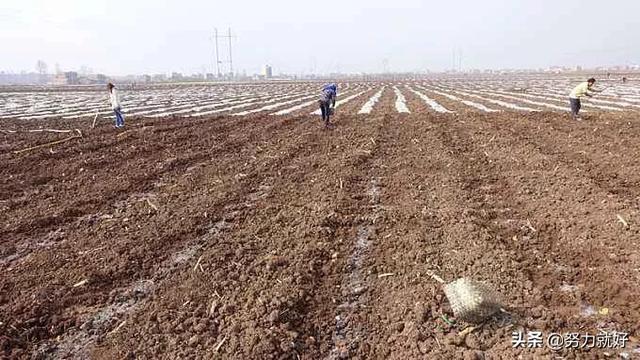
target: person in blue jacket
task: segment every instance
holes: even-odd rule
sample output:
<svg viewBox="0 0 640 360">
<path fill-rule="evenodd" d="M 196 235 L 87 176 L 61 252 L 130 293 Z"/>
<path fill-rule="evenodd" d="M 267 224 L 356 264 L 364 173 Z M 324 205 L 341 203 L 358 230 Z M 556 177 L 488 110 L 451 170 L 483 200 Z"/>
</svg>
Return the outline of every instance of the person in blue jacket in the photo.
<svg viewBox="0 0 640 360">
<path fill-rule="evenodd" d="M 335 106 L 337 94 L 337 86 L 334 82 L 323 86 L 319 102 L 320 109 L 323 120 L 325 124 L 325 127 L 330 128 L 333 126 L 330 122 L 330 116 L 333 112 Z"/>
</svg>

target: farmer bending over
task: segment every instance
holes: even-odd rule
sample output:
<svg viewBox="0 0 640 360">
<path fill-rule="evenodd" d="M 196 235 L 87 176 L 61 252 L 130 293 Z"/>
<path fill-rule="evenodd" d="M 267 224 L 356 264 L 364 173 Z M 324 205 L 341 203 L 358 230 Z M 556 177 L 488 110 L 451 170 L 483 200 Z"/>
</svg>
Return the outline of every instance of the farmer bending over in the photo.
<svg viewBox="0 0 640 360">
<path fill-rule="evenodd" d="M 592 93 L 597 92 L 602 92 L 597 90 L 593 89 L 593 85 L 594 85 L 596 81 L 594 78 L 589 78 L 586 82 L 582 82 L 573 89 L 570 94 L 570 102 L 572 118 L 579 121 L 582 120 L 578 115 L 581 107 L 581 102 L 580 98 L 583 96 L 592 97 Z"/>
<path fill-rule="evenodd" d="M 334 126 L 329 122 L 330 116 L 333 112 L 335 105 L 337 93 L 337 87 L 335 83 L 331 83 L 323 86 L 322 92 L 319 101 L 320 109 L 322 117 L 326 128 L 330 128 Z"/>
<path fill-rule="evenodd" d="M 116 117 L 116 122 L 115 127 L 120 128 L 124 127 L 124 118 L 121 112 L 120 98 L 115 86 L 111 83 L 106 84 L 110 94 L 110 99 L 111 105 Z"/>
</svg>

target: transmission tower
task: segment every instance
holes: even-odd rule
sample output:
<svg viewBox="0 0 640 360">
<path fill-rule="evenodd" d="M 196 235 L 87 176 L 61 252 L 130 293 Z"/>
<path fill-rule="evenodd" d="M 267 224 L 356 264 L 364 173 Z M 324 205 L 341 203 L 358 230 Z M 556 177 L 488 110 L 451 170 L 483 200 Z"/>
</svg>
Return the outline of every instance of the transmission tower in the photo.
<svg viewBox="0 0 640 360">
<path fill-rule="evenodd" d="M 229 70 L 229 74 L 233 77 L 234 74 L 232 49 L 232 41 L 234 37 L 231 32 L 231 28 L 228 29 L 228 35 L 219 35 L 217 28 L 214 28 L 214 34 L 213 36 L 215 45 L 216 67 L 217 76 L 220 77 L 222 76 L 220 68 L 223 63 L 220 59 L 219 39 L 225 39 L 228 41 L 229 49 L 228 58 Z"/>
<path fill-rule="evenodd" d="M 232 39 L 231 28 L 228 29 L 228 35 L 229 51 L 229 55 L 230 73 L 233 78 L 234 71 L 233 68 L 232 45 Z"/>
<path fill-rule="evenodd" d="M 215 48 L 216 66 L 216 77 L 219 78 L 221 77 L 220 68 L 219 50 L 218 43 L 218 33 L 217 28 L 214 28 L 214 36 L 213 36 L 215 44 Z"/>
</svg>

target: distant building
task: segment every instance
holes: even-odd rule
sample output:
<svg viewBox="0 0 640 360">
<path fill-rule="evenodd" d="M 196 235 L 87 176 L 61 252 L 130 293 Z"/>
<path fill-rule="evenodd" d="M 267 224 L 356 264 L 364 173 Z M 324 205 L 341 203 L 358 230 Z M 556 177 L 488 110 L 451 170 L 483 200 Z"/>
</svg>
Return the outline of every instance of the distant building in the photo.
<svg viewBox="0 0 640 360">
<path fill-rule="evenodd" d="M 78 84 L 83 85 L 88 85 L 95 84 L 95 80 L 93 80 L 87 77 L 81 76 L 78 80 Z"/>
<path fill-rule="evenodd" d="M 70 71 L 72 72 L 66 72 L 58 74 L 54 77 L 52 83 L 55 85 L 72 85 L 79 84 L 79 82 L 78 73 L 76 72 Z"/>
<path fill-rule="evenodd" d="M 78 84 L 78 73 L 73 71 L 69 71 L 71 72 L 65 72 L 64 74 L 67 80 L 67 83 L 71 85 L 76 84 Z"/>
<path fill-rule="evenodd" d="M 97 74 L 96 77 L 96 82 L 100 84 L 106 84 L 108 79 L 106 75 L 104 74 Z"/>
<path fill-rule="evenodd" d="M 77 80 L 77 84 L 85 85 L 106 84 L 108 80 L 107 76 L 103 74 L 96 74 L 94 75 L 79 76 Z M 69 78 L 61 76 L 56 82 L 57 85 L 64 85 L 73 84 L 73 78 Z"/>
<path fill-rule="evenodd" d="M 56 74 L 52 79 L 51 83 L 54 85 L 65 85 L 67 84 L 67 80 L 63 73 L 58 73 L 60 74 Z"/>
<path fill-rule="evenodd" d="M 0 70 L 0 85 L 15 85 L 34 84 L 38 84 L 47 81 L 48 75 L 43 76 L 37 73 L 26 73 L 24 72 L 16 74 L 17 73 L 8 73 Z"/>
<path fill-rule="evenodd" d="M 273 77 L 272 67 L 269 65 L 265 65 L 263 69 L 262 74 L 265 77 L 263 78 L 269 79 Z"/>
<path fill-rule="evenodd" d="M 549 72 L 558 74 L 562 72 L 563 70 L 563 68 L 558 66 L 552 66 L 548 68 L 547 67 L 546 72 Z"/>
<path fill-rule="evenodd" d="M 167 80 L 167 76 L 164 74 L 156 74 L 152 76 L 152 81 L 155 82 L 163 82 Z"/>
</svg>

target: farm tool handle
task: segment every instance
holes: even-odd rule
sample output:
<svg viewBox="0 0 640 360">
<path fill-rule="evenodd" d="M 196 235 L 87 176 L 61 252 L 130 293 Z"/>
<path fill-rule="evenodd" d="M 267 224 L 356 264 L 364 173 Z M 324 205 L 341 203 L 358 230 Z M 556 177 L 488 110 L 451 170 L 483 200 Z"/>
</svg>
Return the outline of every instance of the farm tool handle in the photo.
<svg viewBox="0 0 640 360">
<path fill-rule="evenodd" d="M 98 110 L 95 115 L 91 126 L 92 129 L 95 128 L 96 122 L 97 119 L 99 114 L 99 110 Z"/>
<path fill-rule="evenodd" d="M 18 154 L 26 152 L 44 147 L 50 146 L 62 143 L 78 138 L 82 138 L 83 136 L 82 132 L 78 129 L 74 129 L 74 131 L 78 134 L 70 136 L 64 139 L 51 142 L 44 144 L 33 146 L 25 149 L 13 151 L 14 154 Z"/>
<path fill-rule="evenodd" d="M 442 278 L 431 271 L 430 270 L 426 270 L 426 273 L 433 279 L 437 281 L 442 284 L 446 283 L 445 282 Z"/>
</svg>

